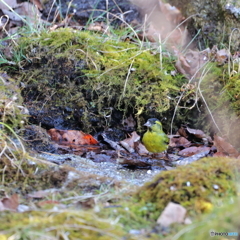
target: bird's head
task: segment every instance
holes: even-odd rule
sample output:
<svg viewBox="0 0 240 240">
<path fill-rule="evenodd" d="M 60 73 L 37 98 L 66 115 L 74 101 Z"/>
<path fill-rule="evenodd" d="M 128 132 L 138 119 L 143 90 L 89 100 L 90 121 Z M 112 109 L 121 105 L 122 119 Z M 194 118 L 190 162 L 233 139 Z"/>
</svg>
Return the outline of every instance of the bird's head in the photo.
<svg viewBox="0 0 240 240">
<path fill-rule="evenodd" d="M 153 130 L 153 129 L 158 130 L 162 130 L 162 125 L 160 121 L 156 118 L 150 118 L 144 125 Z"/>
</svg>

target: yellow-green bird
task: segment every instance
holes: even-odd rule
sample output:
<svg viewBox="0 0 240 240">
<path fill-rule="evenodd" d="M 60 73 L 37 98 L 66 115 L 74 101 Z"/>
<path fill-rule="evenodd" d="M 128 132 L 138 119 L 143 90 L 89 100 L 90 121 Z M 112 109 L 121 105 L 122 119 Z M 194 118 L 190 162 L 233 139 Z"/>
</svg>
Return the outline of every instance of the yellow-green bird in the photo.
<svg viewBox="0 0 240 240">
<path fill-rule="evenodd" d="M 168 147 L 169 139 L 162 129 L 162 125 L 160 121 L 156 118 L 151 118 L 143 125 L 145 126 L 149 127 L 148 128 L 147 132 L 143 135 L 142 141 L 148 151 L 154 153 L 159 153 L 165 151 Z"/>
</svg>

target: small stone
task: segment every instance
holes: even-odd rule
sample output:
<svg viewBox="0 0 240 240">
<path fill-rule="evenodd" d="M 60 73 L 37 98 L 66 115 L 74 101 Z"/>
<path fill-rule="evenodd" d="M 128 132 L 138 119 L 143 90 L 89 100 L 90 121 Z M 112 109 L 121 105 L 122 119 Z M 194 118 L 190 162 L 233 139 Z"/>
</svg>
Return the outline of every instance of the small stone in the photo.
<svg viewBox="0 0 240 240">
<path fill-rule="evenodd" d="M 187 212 L 185 208 L 178 204 L 171 202 L 169 202 L 165 209 L 163 211 L 159 218 L 158 217 L 157 223 L 164 227 L 168 227 L 169 226 L 173 223 L 183 223 L 185 218 L 186 212 Z"/>
<path fill-rule="evenodd" d="M 191 182 L 187 181 L 186 184 L 186 186 L 189 186 L 187 187 L 191 186 Z"/>
</svg>

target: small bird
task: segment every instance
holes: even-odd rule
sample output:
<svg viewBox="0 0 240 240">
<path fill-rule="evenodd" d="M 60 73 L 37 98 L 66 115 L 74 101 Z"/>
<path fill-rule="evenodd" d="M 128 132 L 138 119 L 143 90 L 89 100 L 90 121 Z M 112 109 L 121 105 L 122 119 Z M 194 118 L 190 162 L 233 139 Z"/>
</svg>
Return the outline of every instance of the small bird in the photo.
<svg viewBox="0 0 240 240">
<path fill-rule="evenodd" d="M 151 118 L 143 125 L 145 126 L 149 127 L 148 128 L 147 132 L 143 135 L 142 141 L 148 151 L 154 153 L 159 153 L 165 151 L 168 147 L 169 139 L 162 129 L 162 125 L 160 121 L 156 118 Z"/>
</svg>

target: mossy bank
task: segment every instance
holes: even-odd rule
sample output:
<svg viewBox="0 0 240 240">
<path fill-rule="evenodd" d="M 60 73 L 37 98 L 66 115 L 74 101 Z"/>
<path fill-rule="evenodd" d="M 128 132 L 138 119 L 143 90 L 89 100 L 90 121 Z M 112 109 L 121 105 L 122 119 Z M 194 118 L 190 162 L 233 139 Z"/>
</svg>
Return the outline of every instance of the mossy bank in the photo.
<svg viewBox="0 0 240 240">
<path fill-rule="evenodd" d="M 145 121 L 146 116 L 153 115 L 163 118 L 163 113 L 170 109 L 174 109 L 181 85 L 187 80 L 180 74 L 175 72 L 174 61 L 166 51 L 161 52 L 159 47 L 138 41 L 136 36 L 135 42 L 124 41 L 114 31 L 107 34 L 76 30 L 69 28 L 61 28 L 54 31 L 46 31 L 36 35 L 22 37 L 19 42 L 19 48 L 15 51 L 21 51 L 25 58 L 21 63 L 22 68 L 16 73 L 24 85 L 22 92 L 33 123 L 40 123 L 47 128 L 55 127 L 81 129 L 86 131 L 105 127 L 117 122 L 130 114 L 135 114 L 141 124 Z"/>
</svg>

